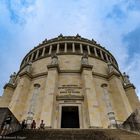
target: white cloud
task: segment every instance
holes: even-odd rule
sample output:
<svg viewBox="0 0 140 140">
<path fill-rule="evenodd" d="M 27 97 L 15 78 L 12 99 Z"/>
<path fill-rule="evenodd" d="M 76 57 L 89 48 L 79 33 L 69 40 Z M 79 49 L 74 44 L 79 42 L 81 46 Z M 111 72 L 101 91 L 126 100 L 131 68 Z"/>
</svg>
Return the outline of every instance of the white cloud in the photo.
<svg viewBox="0 0 140 140">
<path fill-rule="evenodd" d="M 58 1 L 50 0 L 41 0 L 31 1 L 31 3 L 27 3 L 24 5 L 17 0 L 12 0 L 10 11 L 3 3 L 0 7 L 2 15 L 0 15 L 0 21 L 1 19 L 0 28 L 5 29 L 9 34 L 9 38 L 8 36 L 9 43 L 6 42 L 7 40 L 4 41 L 3 45 L 8 45 L 8 51 L 10 48 L 10 52 L 5 53 L 1 56 L 2 60 L 6 60 L 7 63 L 1 63 L 2 69 L 0 69 L 1 77 L 2 81 L 0 84 L 0 89 L 2 86 L 8 79 L 8 77 L 12 71 L 18 71 L 18 69 L 20 62 L 27 52 L 35 46 L 40 42 L 46 38 L 51 38 L 56 36 L 62 33 L 65 35 L 75 35 L 78 33 L 84 37 L 93 38 L 108 49 L 117 59 L 120 65 L 121 70 L 129 72 L 131 78 L 133 78 L 133 82 L 136 84 L 138 89 L 140 90 L 140 85 L 139 87 L 140 80 L 136 76 L 138 73 L 138 71 L 134 72 L 133 69 L 136 65 L 140 65 L 137 61 L 137 56 L 128 62 L 129 57 L 127 45 L 123 41 L 123 36 L 133 30 L 139 25 L 140 21 L 140 11 L 136 8 L 134 4 L 135 0 L 134 1 L 120 0 L 97 0 L 66 0 L 68 1 L 62 0 Z M 11 16 L 11 9 L 17 16 L 19 22 L 13 22 Z M 115 15 L 113 10 L 117 5 L 117 7 Z M 3 51 L 6 49 L 2 47 L 0 50 Z M 122 14 L 126 16 L 124 16 L 116 15 L 118 14 Z M 111 16 L 107 18 L 108 14 L 113 15 Z M 130 5 L 130 1 L 132 6 L 129 9 Z M 122 13 L 117 13 L 117 10 Z M 137 64 L 130 64 L 135 63 Z"/>
</svg>

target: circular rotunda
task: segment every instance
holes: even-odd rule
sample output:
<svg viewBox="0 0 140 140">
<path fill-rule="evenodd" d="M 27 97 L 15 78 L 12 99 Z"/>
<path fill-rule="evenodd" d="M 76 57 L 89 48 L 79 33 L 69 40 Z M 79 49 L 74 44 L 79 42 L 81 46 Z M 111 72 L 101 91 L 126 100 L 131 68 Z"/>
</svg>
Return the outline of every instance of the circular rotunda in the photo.
<svg viewBox="0 0 140 140">
<path fill-rule="evenodd" d="M 119 69 L 117 62 L 113 55 L 107 50 L 95 41 L 84 38 L 77 34 L 76 36 L 64 36 L 61 34 L 57 37 L 49 40 L 45 39 L 42 43 L 32 49 L 24 58 L 18 72 L 11 75 L 9 82 L 5 85 L 4 90 L 3 98 L 1 102 L 1 106 L 8 107 L 13 113 L 19 121 L 26 119 L 29 125 L 34 119 L 39 127 L 40 120 L 44 120 L 46 128 L 103 128 L 114 127 L 118 124 L 126 120 L 131 113 L 136 109 L 139 104 L 134 85 L 129 81 L 129 77 L 124 73 L 122 74 Z"/>
</svg>

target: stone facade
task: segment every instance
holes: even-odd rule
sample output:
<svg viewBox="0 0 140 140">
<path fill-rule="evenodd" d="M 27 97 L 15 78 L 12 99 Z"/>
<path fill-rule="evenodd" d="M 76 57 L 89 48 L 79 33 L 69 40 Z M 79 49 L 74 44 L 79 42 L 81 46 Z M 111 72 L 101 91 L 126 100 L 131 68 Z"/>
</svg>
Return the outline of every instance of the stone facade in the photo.
<svg viewBox="0 0 140 140">
<path fill-rule="evenodd" d="M 67 106 L 72 107 L 78 107 L 78 113 L 80 128 L 103 128 L 114 127 L 116 122 L 124 122 L 133 111 L 140 106 L 140 103 L 137 96 L 135 92 L 135 87 L 130 82 L 126 82 L 126 77 L 119 70 L 118 65 L 115 59 L 110 52 L 109 52 L 99 44 L 92 40 L 85 39 L 78 35 L 76 36 L 65 36 L 61 35 L 56 38 L 48 40 L 46 39 L 40 44 L 28 53 L 23 60 L 21 64 L 19 71 L 14 78 L 12 75 L 8 83 L 4 87 L 4 91 L 3 95 L 0 99 L 0 107 L 8 107 L 17 118 L 20 122 L 25 118 L 29 124 L 33 119 L 36 120 L 38 127 L 41 120 L 44 120 L 46 128 L 61 128 L 62 114 L 62 108 Z"/>
</svg>

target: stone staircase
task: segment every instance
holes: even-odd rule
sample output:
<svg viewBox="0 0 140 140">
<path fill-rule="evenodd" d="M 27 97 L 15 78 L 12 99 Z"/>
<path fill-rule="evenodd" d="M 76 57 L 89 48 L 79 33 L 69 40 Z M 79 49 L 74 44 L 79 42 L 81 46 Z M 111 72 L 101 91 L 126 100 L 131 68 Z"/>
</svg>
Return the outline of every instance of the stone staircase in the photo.
<svg viewBox="0 0 140 140">
<path fill-rule="evenodd" d="M 140 134 L 137 134 L 123 130 L 117 129 L 51 129 L 41 130 L 38 129 L 34 130 L 21 130 L 13 133 L 6 136 L 6 139 L 13 140 L 17 138 L 17 139 L 34 140 L 140 140 Z"/>
</svg>

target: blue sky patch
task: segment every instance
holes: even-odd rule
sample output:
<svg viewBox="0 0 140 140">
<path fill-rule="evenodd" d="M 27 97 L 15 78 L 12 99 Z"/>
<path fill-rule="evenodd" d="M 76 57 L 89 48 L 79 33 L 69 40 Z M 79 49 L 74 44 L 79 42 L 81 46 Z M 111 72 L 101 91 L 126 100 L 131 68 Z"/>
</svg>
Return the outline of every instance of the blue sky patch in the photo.
<svg viewBox="0 0 140 140">
<path fill-rule="evenodd" d="M 110 19 L 119 20 L 120 20 L 126 17 L 126 14 L 125 13 L 119 5 L 114 5 L 111 11 L 111 12 L 108 13 L 106 17 Z"/>
<path fill-rule="evenodd" d="M 127 9 L 130 10 L 140 10 L 140 0 L 129 0 L 128 3 Z"/>
<path fill-rule="evenodd" d="M 137 53 L 140 53 L 140 26 L 136 28 L 135 29 L 124 36 L 123 38 L 124 44 L 125 42 L 128 47 L 129 55 L 132 56 Z"/>
</svg>

